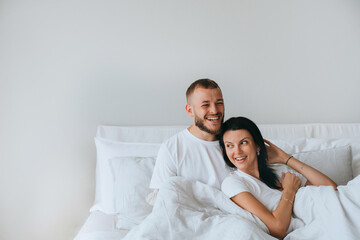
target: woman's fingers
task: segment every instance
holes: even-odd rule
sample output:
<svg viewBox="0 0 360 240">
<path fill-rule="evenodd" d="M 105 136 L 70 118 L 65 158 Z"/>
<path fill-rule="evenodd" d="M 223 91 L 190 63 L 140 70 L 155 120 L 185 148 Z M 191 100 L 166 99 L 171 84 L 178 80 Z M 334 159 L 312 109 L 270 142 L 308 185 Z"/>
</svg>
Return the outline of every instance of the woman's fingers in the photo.
<svg viewBox="0 0 360 240">
<path fill-rule="evenodd" d="M 266 145 L 266 144 L 270 146 L 272 145 L 272 143 L 266 139 L 264 139 L 265 144 L 266 142 L 265 147 Z"/>
<path fill-rule="evenodd" d="M 298 177 L 293 173 L 287 172 L 286 174 L 282 173 L 282 182 L 283 188 L 292 189 L 295 191 L 301 186 L 301 181 L 299 177 Z"/>
</svg>

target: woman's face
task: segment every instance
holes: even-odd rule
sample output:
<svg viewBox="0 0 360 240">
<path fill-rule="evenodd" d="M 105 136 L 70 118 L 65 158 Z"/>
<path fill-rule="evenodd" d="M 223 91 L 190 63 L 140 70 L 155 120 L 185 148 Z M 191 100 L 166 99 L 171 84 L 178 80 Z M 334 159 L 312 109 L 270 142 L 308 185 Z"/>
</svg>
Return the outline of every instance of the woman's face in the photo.
<svg viewBox="0 0 360 240">
<path fill-rule="evenodd" d="M 251 134 L 245 129 L 239 130 L 231 130 L 226 132 L 223 136 L 223 141 L 225 146 L 226 154 L 230 161 L 240 170 L 246 173 L 252 173 L 253 171 L 258 169 L 257 157 L 257 153 L 260 149 L 255 142 Z"/>
</svg>

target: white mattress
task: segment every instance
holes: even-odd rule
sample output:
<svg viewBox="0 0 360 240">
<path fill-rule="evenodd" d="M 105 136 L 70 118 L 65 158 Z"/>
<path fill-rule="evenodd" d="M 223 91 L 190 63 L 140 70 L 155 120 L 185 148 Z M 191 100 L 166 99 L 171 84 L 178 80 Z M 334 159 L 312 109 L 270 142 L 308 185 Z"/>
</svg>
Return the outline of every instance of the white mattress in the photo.
<svg viewBox="0 0 360 240">
<path fill-rule="evenodd" d="M 128 232 L 128 230 L 124 230 L 116 229 L 115 224 L 115 215 L 108 215 L 99 211 L 94 211 L 93 213 L 92 211 L 82 227 L 77 235 L 73 240 L 101 240 L 105 239 L 109 240 L 114 239 L 122 239 Z"/>
</svg>

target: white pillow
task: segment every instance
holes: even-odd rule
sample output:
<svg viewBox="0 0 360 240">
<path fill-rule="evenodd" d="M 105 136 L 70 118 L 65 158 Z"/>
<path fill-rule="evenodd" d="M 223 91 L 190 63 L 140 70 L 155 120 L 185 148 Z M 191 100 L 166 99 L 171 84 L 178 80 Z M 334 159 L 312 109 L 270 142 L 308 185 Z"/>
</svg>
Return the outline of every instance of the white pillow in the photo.
<svg viewBox="0 0 360 240">
<path fill-rule="evenodd" d="M 348 146 L 341 147 L 323 150 L 317 151 L 310 151 L 306 152 L 294 153 L 293 156 L 299 160 L 316 169 L 323 173 L 329 177 L 338 185 L 344 185 L 353 178 L 352 169 L 352 163 L 351 148 L 352 147 Z M 274 168 L 278 177 L 281 177 L 281 173 L 293 170 L 287 166 L 283 164 L 273 164 L 273 168 Z"/>
<path fill-rule="evenodd" d="M 110 163 L 114 179 L 115 207 L 118 214 L 117 219 L 116 227 L 120 229 L 129 229 L 141 223 L 146 216 L 150 214 L 152 210 L 152 206 L 145 201 L 147 195 L 152 191 L 149 186 L 155 162 L 155 157 L 118 157 L 110 159 Z"/>
<path fill-rule="evenodd" d="M 95 138 L 96 147 L 97 151 L 96 174 L 96 190 L 95 201 L 93 206 L 90 210 L 91 212 L 98 210 L 103 212 L 107 214 L 116 214 L 115 206 L 114 201 L 114 184 L 110 166 L 109 163 L 109 159 L 115 157 L 156 157 L 160 144 L 144 143 L 129 143 L 117 142 L 99 138 Z"/>
</svg>

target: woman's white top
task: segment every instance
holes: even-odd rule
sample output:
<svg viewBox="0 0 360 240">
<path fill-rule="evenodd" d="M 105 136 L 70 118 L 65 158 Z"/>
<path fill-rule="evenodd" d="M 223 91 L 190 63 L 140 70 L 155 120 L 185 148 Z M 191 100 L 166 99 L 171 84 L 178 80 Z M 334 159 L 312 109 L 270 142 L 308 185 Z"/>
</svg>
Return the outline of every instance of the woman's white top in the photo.
<svg viewBox="0 0 360 240">
<path fill-rule="evenodd" d="M 282 196 L 282 192 L 276 189 L 272 189 L 264 183 L 258 179 L 254 177 L 239 170 L 236 170 L 228 175 L 224 180 L 221 187 L 222 191 L 230 198 L 242 192 L 249 192 L 259 201 L 270 211 L 274 211 L 276 208 Z"/>
<path fill-rule="evenodd" d="M 239 170 L 236 170 L 228 175 L 224 180 L 221 187 L 222 191 L 230 198 L 242 192 L 249 192 L 259 201 L 270 211 L 274 211 L 277 207 L 280 201 L 282 194 L 282 192 L 278 190 L 270 188 L 264 183 L 260 180 L 254 177 Z M 291 217 L 290 225 L 287 232 L 289 232 L 298 227 L 302 226 L 303 224 L 299 219 Z M 299 176 L 302 181 L 302 185 L 303 187 L 306 180 L 302 175 L 298 173 Z"/>
</svg>

